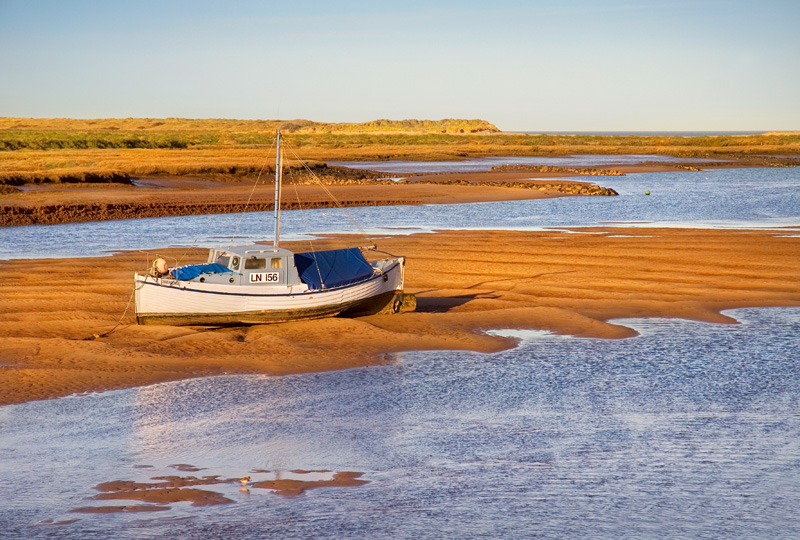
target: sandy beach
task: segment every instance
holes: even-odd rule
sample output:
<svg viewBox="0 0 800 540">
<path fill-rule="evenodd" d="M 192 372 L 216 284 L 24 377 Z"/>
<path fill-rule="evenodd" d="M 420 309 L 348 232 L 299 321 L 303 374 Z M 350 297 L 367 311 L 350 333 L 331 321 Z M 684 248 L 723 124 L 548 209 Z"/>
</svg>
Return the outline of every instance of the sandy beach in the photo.
<svg viewBox="0 0 800 540">
<path fill-rule="evenodd" d="M 93 258 L 0 261 L 0 405 L 226 373 L 282 374 L 340 369 L 403 361 L 397 353 L 416 350 L 469 350 L 489 353 L 515 346 L 515 339 L 485 334 L 490 329 L 539 329 L 576 336 L 613 339 L 635 336 L 635 331 L 612 319 L 631 317 L 679 317 L 716 323 L 735 323 L 720 311 L 740 307 L 800 306 L 800 239 L 788 233 L 761 231 L 624 228 L 583 228 L 573 232 L 451 231 L 376 239 L 380 250 L 407 256 L 406 292 L 417 294 L 417 311 L 410 313 L 216 329 L 136 325 L 131 300 L 133 271 L 144 271 L 155 254 L 131 252 Z M 158 254 L 185 264 L 206 259 L 205 249 L 163 249 Z M 318 249 L 364 244 L 366 239 L 348 237 L 314 242 Z M 305 245 L 285 243 L 286 248 L 305 249 Z"/>
</svg>

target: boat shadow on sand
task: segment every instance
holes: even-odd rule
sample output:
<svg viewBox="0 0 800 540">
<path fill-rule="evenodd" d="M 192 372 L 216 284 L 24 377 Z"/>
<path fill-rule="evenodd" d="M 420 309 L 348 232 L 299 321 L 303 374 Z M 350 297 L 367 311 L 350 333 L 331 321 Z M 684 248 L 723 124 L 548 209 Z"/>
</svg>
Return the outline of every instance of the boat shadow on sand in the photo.
<svg viewBox="0 0 800 540">
<path fill-rule="evenodd" d="M 420 313 L 446 313 L 471 301 L 478 299 L 489 299 L 496 298 L 497 295 L 490 293 L 479 293 L 449 296 L 417 296 L 426 293 L 435 292 L 432 290 L 428 291 L 417 292 L 415 296 L 416 306 L 415 312 Z"/>
</svg>

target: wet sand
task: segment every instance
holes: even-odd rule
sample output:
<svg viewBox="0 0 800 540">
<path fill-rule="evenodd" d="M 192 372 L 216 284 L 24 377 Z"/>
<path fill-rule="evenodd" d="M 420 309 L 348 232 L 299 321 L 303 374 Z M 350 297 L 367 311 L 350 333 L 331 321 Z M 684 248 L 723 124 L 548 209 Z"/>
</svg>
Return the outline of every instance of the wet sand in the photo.
<svg viewBox="0 0 800 540">
<path fill-rule="evenodd" d="M 281 472 L 275 473 L 275 479 L 253 479 L 249 476 L 242 478 L 222 478 L 216 475 L 199 477 L 164 476 L 150 478 L 156 482 L 138 482 L 127 480 L 114 480 L 96 485 L 95 489 L 100 492 L 92 498 L 99 501 L 120 500 L 132 500 L 147 503 L 142 505 L 106 505 L 78 507 L 70 511 L 78 513 L 94 513 L 147 512 L 171 510 L 170 504 L 187 502 L 194 506 L 208 506 L 233 503 L 234 501 L 218 492 L 197 488 L 193 486 L 210 486 L 224 484 L 234 484 L 241 485 L 240 492 L 249 492 L 251 488 L 268 490 L 282 497 L 297 497 L 311 489 L 326 488 L 354 487 L 366 485 L 370 481 L 359 479 L 364 473 L 349 471 L 334 472 L 326 470 L 320 471 L 309 471 L 296 470 L 290 471 L 292 478 L 283 478 Z M 271 473 L 265 470 L 257 470 L 250 473 L 261 475 Z M 331 478 L 314 478 L 321 475 Z"/>
<path fill-rule="evenodd" d="M 133 271 L 145 271 L 155 255 L 136 252 L 94 258 L 0 261 L 0 405 L 81 393 L 131 387 L 172 380 L 230 373 L 284 374 L 330 370 L 403 361 L 396 353 L 418 350 L 466 350 L 490 353 L 515 346 L 515 339 L 485 334 L 490 329 L 542 329 L 561 334 L 600 338 L 623 338 L 636 335 L 632 329 L 610 319 L 629 317 L 678 317 L 717 323 L 734 323 L 719 311 L 743 307 L 800 306 L 800 239 L 789 232 L 627 228 L 582 228 L 571 232 L 453 231 L 377 238 L 378 249 L 407 256 L 406 291 L 417 295 L 417 312 L 350 319 L 338 318 L 270 325 L 213 329 L 194 327 L 137 326 L 132 312 Z M 158 254 L 183 264 L 205 260 L 207 249 L 163 249 Z M 315 241 L 316 249 L 368 244 L 366 239 L 352 237 Z M 308 243 L 286 243 L 285 248 L 306 250 Z"/>
<path fill-rule="evenodd" d="M 327 487 L 354 487 L 366 484 L 368 481 L 359 479 L 364 473 L 346 471 L 334 473 L 333 478 L 329 480 L 301 480 L 289 478 L 254 482 L 250 485 L 254 488 L 268 489 L 272 490 L 277 494 L 286 497 L 295 497 L 304 494 L 306 490 Z"/>
</svg>

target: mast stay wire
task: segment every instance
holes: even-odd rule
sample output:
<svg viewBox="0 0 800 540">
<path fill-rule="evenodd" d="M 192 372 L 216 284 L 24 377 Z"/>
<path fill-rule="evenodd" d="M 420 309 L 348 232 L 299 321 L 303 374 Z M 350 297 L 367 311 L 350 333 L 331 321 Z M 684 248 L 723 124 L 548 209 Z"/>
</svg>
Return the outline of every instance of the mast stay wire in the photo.
<svg viewBox="0 0 800 540">
<path fill-rule="evenodd" d="M 291 152 L 295 159 L 301 163 L 303 167 L 322 188 L 330 199 L 333 201 L 337 208 L 343 211 L 346 216 L 349 220 L 367 240 L 374 244 L 373 238 L 371 238 L 355 219 L 354 219 L 345 206 L 343 206 L 312 169 L 308 165 L 306 161 L 300 158 L 292 147 L 288 143 L 284 143 L 288 150 Z"/>
<path fill-rule="evenodd" d="M 303 206 L 297 188 L 297 183 L 295 180 L 294 175 L 291 169 L 289 169 L 289 177 L 294 190 L 295 196 L 303 223 L 304 229 L 308 234 L 309 230 Z M 325 287 L 320 268 L 317 260 L 316 253 L 311 236 L 309 236 L 308 241 L 312 255 L 314 259 L 320 282 L 324 290 Z"/>
<path fill-rule="evenodd" d="M 255 190 L 266 167 L 271 154 L 272 153 L 268 153 L 266 157 L 248 198 L 248 199 L 241 213 L 235 229 L 234 233 L 231 238 L 228 248 L 230 249 L 235 239 L 237 234 L 243 218 L 250 203 L 254 194 Z M 278 171 L 276 171 L 276 176 L 275 181 L 278 182 Z"/>
</svg>

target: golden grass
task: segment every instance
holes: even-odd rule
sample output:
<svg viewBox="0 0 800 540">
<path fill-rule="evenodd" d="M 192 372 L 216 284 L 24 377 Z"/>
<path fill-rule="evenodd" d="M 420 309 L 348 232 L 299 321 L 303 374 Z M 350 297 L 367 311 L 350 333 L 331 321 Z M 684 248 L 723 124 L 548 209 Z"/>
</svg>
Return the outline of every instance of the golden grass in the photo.
<svg viewBox="0 0 800 540">
<path fill-rule="evenodd" d="M 305 160 L 324 161 L 347 160 L 447 160 L 486 156 L 519 156 L 585 154 L 664 154 L 677 156 L 727 159 L 745 156 L 800 156 L 800 132 L 780 132 L 758 135 L 709 137 L 657 137 L 511 134 L 498 132 L 494 126 L 482 120 L 400 121 L 381 120 L 358 124 L 325 124 L 308 121 L 194 119 L 46 119 L 0 118 L 0 164 L 0 179 L 25 175 L 42 178 L 57 178 L 61 175 L 118 174 L 135 176 L 224 174 L 238 176 L 256 174 L 273 159 L 274 132 L 278 127 L 286 131 L 285 139 Z M 771 159 L 772 164 L 783 164 L 778 157 Z"/>
</svg>

